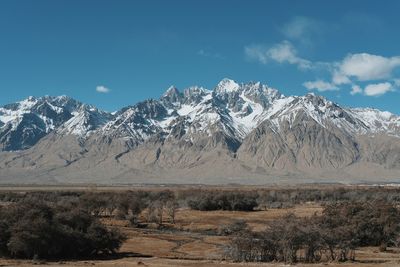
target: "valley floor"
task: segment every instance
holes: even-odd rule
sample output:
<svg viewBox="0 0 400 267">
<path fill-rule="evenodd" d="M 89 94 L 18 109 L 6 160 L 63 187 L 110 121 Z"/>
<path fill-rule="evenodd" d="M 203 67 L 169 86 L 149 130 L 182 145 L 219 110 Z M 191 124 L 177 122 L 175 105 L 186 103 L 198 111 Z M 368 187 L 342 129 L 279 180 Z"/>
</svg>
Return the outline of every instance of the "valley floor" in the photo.
<svg viewBox="0 0 400 267">
<path fill-rule="evenodd" d="M 294 213 L 299 216 L 307 216 L 321 212 L 322 208 L 318 205 L 310 203 L 289 208 L 250 212 L 226 211 L 196 211 L 183 208 L 177 211 L 175 225 L 165 223 L 164 228 L 160 229 L 154 225 L 148 224 L 140 228 L 130 227 L 127 221 L 106 218 L 102 221 L 111 227 L 116 227 L 126 234 L 128 239 L 121 248 L 117 257 L 112 259 L 68 261 L 47 262 L 22 260 L 0 259 L 0 266 L 122 266 L 151 266 L 155 267 L 186 266 L 212 267 L 217 266 L 286 266 L 282 263 L 234 263 L 225 259 L 225 249 L 228 244 L 228 237 L 211 234 L 224 225 L 228 224 L 238 219 L 243 219 L 255 230 L 262 230 L 265 221 L 271 220 L 290 212 Z M 386 252 L 380 252 L 375 246 L 356 250 L 356 262 L 307 264 L 299 264 L 295 266 L 358 266 L 362 267 L 383 266 L 400 266 L 400 252 L 391 248 Z"/>
</svg>

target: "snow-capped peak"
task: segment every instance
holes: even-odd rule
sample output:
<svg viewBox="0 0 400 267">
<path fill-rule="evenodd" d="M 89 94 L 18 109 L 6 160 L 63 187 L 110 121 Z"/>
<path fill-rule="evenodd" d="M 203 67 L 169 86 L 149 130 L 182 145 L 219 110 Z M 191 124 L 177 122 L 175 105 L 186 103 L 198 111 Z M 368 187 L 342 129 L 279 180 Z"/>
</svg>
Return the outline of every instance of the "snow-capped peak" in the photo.
<svg viewBox="0 0 400 267">
<path fill-rule="evenodd" d="M 0 122 L 1 120 L 4 124 L 11 123 L 12 123 L 14 129 L 16 127 L 18 123 L 21 119 L 24 114 L 29 113 L 30 113 L 32 108 L 38 103 L 38 101 L 35 97 L 31 96 L 28 97 L 28 98 L 18 102 L 6 105 L 2 107 L 0 107 Z"/>
<path fill-rule="evenodd" d="M 376 109 L 370 108 L 354 108 L 349 110 L 362 120 L 369 128 L 372 132 L 379 133 L 385 132 L 393 135 L 400 136 L 400 116 L 396 116 L 396 115 L 387 111 L 381 111 Z"/>
<path fill-rule="evenodd" d="M 30 95 L 27 99 L 17 102 L 19 105 L 19 109 L 22 110 L 27 110 L 33 107 L 38 101 L 35 97 L 31 96 Z"/>
<path fill-rule="evenodd" d="M 164 103 L 165 106 L 172 108 L 175 106 L 179 106 L 182 98 L 182 93 L 180 93 L 178 89 L 174 86 L 170 86 L 162 96 L 160 100 Z"/>
<path fill-rule="evenodd" d="M 82 136 L 87 136 L 89 131 L 93 131 L 103 124 L 109 119 L 110 114 L 97 110 L 95 107 L 81 103 L 73 99 L 66 96 L 46 96 L 42 97 L 28 97 L 27 99 L 0 107 L 0 133 L 3 149 L 12 150 L 24 149 L 33 145 L 41 138 L 50 132 L 54 131 Z"/>
<path fill-rule="evenodd" d="M 231 79 L 225 78 L 219 82 L 215 89 L 214 89 L 216 93 L 226 93 L 235 92 L 239 90 L 240 89 L 240 85 L 233 80 Z"/>
<path fill-rule="evenodd" d="M 60 129 L 59 133 L 78 135 L 76 136 L 85 137 L 89 135 L 94 131 L 98 129 L 107 123 L 114 115 L 101 111 L 96 108 L 87 105 L 83 105 L 77 110 L 72 113 L 72 118 L 65 122 Z"/>
<path fill-rule="evenodd" d="M 164 97 L 173 95 L 178 94 L 179 94 L 179 90 L 173 85 L 171 85 L 165 92 L 163 95 Z"/>
</svg>

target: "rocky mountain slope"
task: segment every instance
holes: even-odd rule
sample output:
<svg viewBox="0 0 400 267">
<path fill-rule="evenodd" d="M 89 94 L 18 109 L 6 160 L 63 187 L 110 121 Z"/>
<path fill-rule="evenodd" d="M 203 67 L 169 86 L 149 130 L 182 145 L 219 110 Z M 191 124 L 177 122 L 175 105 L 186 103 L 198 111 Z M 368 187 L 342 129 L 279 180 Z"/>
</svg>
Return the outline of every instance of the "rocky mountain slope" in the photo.
<svg viewBox="0 0 400 267">
<path fill-rule="evenodd" d="M 223 183 L 244 183 L 255 184 L 289 182 L 372 182 L 400 181 L 400 117 L 388 112 L 365 108 L 350 108 L 342 107 L 322 97 L 313 94 L 286 97 L 276 90 L 258 82 L 240 83 L 225 78 L 212 90 L 194 86 L 181 91 L 172 86 L 157 100 L 150 99 L 122 109 L 111 114 L 64 96 L 31 98 L 0 107 L 0 179 L 0 183 Z"/>
</svg>

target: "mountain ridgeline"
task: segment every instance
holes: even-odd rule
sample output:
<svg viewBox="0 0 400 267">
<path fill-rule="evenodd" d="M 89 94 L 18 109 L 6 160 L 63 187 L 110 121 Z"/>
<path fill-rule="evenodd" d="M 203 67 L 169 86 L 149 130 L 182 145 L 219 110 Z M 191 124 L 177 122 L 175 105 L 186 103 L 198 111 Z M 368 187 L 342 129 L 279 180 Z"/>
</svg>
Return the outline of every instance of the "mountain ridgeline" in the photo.
<svg viewBox="0 0 400 267">
<path fill-rule="evenodd" d="M 249 184 L 323 182 L 400 182 L 400 117 L 385 111 L 367 108 L 346 108 L 314 94 L 286 97 L 276 90 L 258 82 L 240 83 L 225 78 L 212 90 L 194 86 L 181 91 L 172 86 L 157 100 L 150 99 L 111 113 L 102 111 L 93 106 L 82 103 L 66 96 L 30 98 L 0 107 L 0 183 L 99 183 L 110 184 L 133 183 L 171 183 L 190 184 L 194 183 L 215 184 L 238 183 Z"/>
</svg>

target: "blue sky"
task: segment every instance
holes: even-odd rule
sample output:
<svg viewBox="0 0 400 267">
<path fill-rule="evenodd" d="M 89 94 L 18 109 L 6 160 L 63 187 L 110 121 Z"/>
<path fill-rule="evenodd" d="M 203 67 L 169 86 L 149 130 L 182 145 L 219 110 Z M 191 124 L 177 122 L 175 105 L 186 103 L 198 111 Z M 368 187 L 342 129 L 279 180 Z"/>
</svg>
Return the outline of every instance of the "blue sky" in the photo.
<svg viewBox="0 0 400 267">
<path fill-rule="evenodd" d="M 20 100 L 28 96 L 55 95 L 65 94 L 107 110 L 112 111 L 148 98 L 157 98 L 172 84 L 181 89 L 193 85 L 201 85 L 211 90 L 222 78 L 229 77 L 239 82 L 260 81 L 278 89 L 286 95 L 302 95 L 312 91 L 346 106 L 370 106 L 400 114 L 400 15 L 400 1 L 331 1 L 237 1 L 233 0 L 173 1 L 82 1 L 40 0 L 14 1 L 2 0 L 0 4 L 0 105 Z"/>
</svg>

